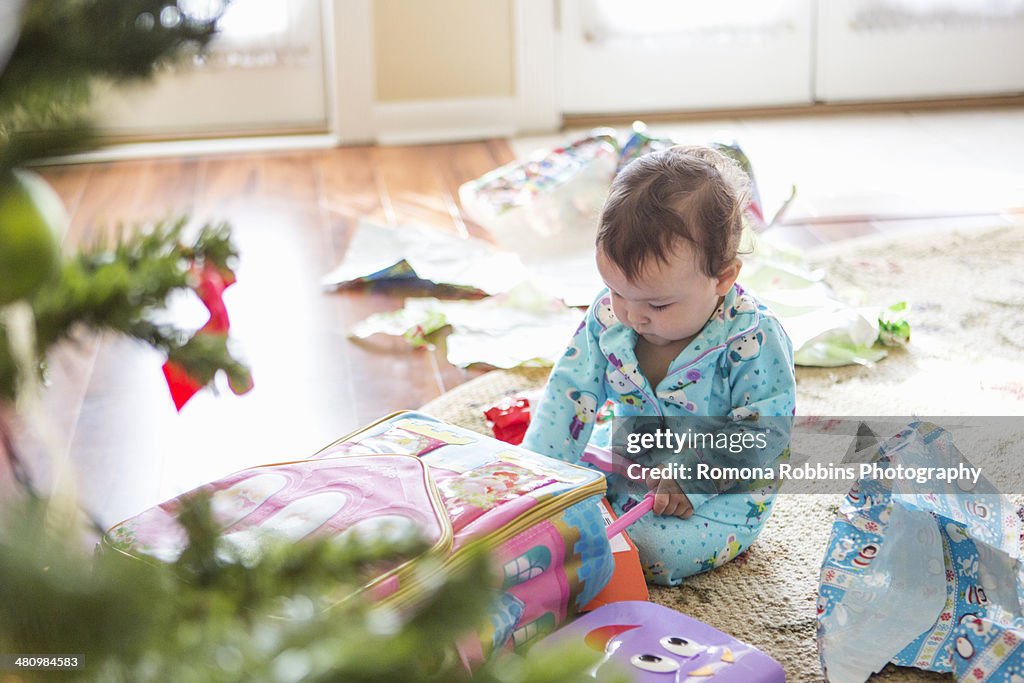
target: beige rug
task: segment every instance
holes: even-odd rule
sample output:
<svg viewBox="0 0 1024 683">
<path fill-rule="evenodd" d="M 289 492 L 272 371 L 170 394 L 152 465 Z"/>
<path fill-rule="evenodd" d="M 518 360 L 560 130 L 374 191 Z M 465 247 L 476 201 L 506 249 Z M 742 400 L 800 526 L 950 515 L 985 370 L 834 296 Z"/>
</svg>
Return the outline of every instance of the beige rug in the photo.
<svg viewBox="0 0 1024 683">
<path fill-rule="evenodd" d="M 1024 263 L 1024 227 L 993 230 L 911 236 L 895 239 L 845 242 L 810 254 L 813 263 L 826 269 L 831 284 L 846 295 L 877 303 L 906 299 L 913 302 L 911 345 L 872 367 L 798 368 L 798 411 L 805 415 L 907 416 L 912 415 L 1024 415 Z M 815 612 L 818 572 L 840 495 L 781 495 L 778 499 L 774 512 L 757 544 L 730 564 L 690 580 L 677 588 L 652 588 L 652 600 L 692 615 L 765 650 L 784 665 L 789 681 L 821 681 L 815 642 Z M 546 368 L 491 372 L 455 389 L 423 407 L 424 411 L 483 433 L 490 433 L 481 411 L 502 397 L 544 384 Z M 890 666 L 872 680 L 897 681 L 950 680 L 947 676 Z"/>
</svg>

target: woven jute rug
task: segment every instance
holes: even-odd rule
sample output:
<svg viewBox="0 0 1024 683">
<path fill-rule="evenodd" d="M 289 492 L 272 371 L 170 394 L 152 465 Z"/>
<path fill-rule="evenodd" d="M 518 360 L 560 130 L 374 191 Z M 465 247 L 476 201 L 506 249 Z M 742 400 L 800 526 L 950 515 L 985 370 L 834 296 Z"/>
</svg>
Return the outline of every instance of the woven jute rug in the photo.
<svg viewBox="0 0 1024 683">
<path fill-rule="evenodd" d="M 846 242 L 808 255 L 813 265 L 826 269 L 828 282 L 847 299 L 881 304 L 905 299 L 913 304 L 911 344 L 871 367 L 798 368 L 798 412 L 803 415 L 852 416 L 1024 415 L 1024 270 L 1024 227 L 1003 227 L 998 229 Z M 781 493 L 760 540 L 736 560 L 709 573 L 688 579 L 680 588 L 651 588 L 651 600 L 691 615 L 763 649 L 784 664 L 789 681 L 822 681 L 815 642 L 815 617 L 819 569 L 841 495 L 806 495 Z M 482 433 L 490 433 L 482 411 L 503 397 L 542 386 L 549 371 L 542 367 L 490 372 L 439 397 L 422 408 L 426 412 Z M 897 681 L 950 680 L 951 676 L 889 666 L 872 680 Z"/>
</svg>

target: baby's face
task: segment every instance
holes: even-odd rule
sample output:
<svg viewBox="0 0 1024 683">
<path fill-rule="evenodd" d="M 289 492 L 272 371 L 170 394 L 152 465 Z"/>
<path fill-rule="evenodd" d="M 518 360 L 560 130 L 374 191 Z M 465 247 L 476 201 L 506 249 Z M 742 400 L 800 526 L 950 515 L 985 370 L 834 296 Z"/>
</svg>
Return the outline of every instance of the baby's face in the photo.
<svg viewBox="0 0 1024 683">
<path fill-rule="evenodd" d="M 654 259 L 646 263 L 641 277 L 631 282 L 616 264 L 599 249 L 597 255 L 597 267 L 605 283 L 611 291 L 612 308 L 618 320 L 634 330 L 650 344 L 660 346 L 694 337 L 703 327 L 718 305 L 719 297 L 724 295 L 733 284 L 735 277 L 722 279 L 707 276 L 697 265 L 693 248 L 686 241 L 679 241 L 665 264 Z"/>
</svg>

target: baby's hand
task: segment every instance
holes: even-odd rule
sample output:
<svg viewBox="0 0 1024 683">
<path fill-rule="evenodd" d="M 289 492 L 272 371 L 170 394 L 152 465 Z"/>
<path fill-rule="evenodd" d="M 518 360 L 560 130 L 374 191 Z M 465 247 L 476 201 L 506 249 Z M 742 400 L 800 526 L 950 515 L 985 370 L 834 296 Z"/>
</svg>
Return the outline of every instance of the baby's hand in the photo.
<svg viewBox="0 0 1024 683">
<path fill-rule="evenodd" d="M 653 511 L 659 515 L 675 516 L 684 519 L 689 518 L 694 512 L 691 502 L 675 481 L 670 479 L 656 479 L 648 477 L 647 482 L 648 488 L 655 492 Z"/>
</svg>

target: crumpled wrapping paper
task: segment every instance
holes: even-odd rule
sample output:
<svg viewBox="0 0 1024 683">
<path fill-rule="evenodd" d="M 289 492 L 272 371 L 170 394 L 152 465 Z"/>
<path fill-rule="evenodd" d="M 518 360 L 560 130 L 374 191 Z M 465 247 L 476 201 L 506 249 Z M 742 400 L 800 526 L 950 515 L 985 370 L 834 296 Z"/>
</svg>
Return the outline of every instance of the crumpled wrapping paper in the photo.
<svg viewBox="0 0 1024 683">
<path fill-rule="evenodd" d="M 954 673 L 960 681 L 1022 681 L 1024 676 L 1024 573 L 1020 545 L 1021 523 L 1018 507 L 982 476 L 977 483 L 862 479 L 854 485 L 840 507 L 824 559 L 820 579 L 818 609 L 818 643 L 823 669 L 828 680 L 838 683 L 860 683 L 890 662 L 933 671 Z M 885 467 L 955 466 L 966 462 L 947 431 L 931 423 L 913 423 L 880 446 L 875 459 Z"/>
<path fill-rule="evenodd" d="M 504 294 L 479 301 L 443 301 L 432 298 L 410 298 L 404 308 L 392 313 L 375 314 L 354 327 L 350 335 L 361 340 L 378 333 L 402 336 L 415 347 L 434 343 L 432 335 L 448 325 L 452 328 L 445 340 L 448 360 L 454 365 L 462 367 L 480 363 L 499 368 L 510 368 L 522 365 L 550 365 L 565 351 L 565 346 L 582 319 L 581 311 L 565 307 L 562 303 L 526 282 Z"/>
<path fill-rule="evenodd" d="M 612 129 L 597 129 L 570 144 L 529 160 L 509 163 L 461 186 L 459 193 L 465 212 L 491 232 L 506 252 L 484 242 L 413 226 L 382 226 L 361 222 L 343 263 L 323 280 L 328 286 L 388 280 L 416 280 L 454 286 L 468 293 L 496 294 L 516 289 L 519 293 L 491 304 L 442 303 L 434 299 L 410 300 L 402 312 L 373 316 L 352 332 L 359 338 L 381 333 L 403 336 L 415 346 L 427 343 L 426 337 L 449 324 L 454 330 L 448 341 L 448 360 L 459 367 L 477 362 L 502 368 L 527 363 L 552 365 L 562 353 L 571 333 L 561 336 L 565 320 L 580 318 L 564 306 L 588 306 L 603 285 L 593 260 L 598 217 L 610 183 L 617 169 L 640 155 L 673 145 L 673 140 L 651 136 L 642 124 L 636 124 L 627 140 L 620 143 Z M 752 178 L 753 199 L 746 212 L 747 242 L 741 250 L 746 261 L 739 281 L 772 308 L 793 340 L 797 365 L 826 366 L 873 363 L 887 356 L 884 346 L 909 342 L 908 305 L 903 302 L 881 307 L 854 307 L 840 300 L 823 281 L 823 273 L 806 269 L 801 257 L 750 237 L 766 227 L 751 163 L 737 143 L 711 143 L 738 162 Z M 789 201 L 775 212 L 772 223 L 783 213 Z"/>
<path fill-rule="evenodd" d="M 415 280 L 461 288 L 470 294 L 496 294 L 506 291 L 529 276 L 514 254 L 499 250 L 484 241 L 469 237 L 463 237 L 427 227 L 412 225 L 386 226 L 364 220 L 359 223 L 342 263 L 322 278 L 323 286 L 330 288 L 370 282 Z"/>
<path fill-rule="evenodd" d="M 803 366 L 833 367 L 854 364 L 869 365 L 886 357 L 886 347 L 906 345 L 910 341 L 909 303 L 901 301 L 884 306 L 854 306 L 840 299 L 824 281 L 824 271 L 807 269 L 799 256 L 784 257 L 771 247 L 759 244 L 752 249 L 752 256 L 746 259 L 740 280 L 749 289 L 778 316 L 793 344 L 795 364 Z"/>
</svg>

